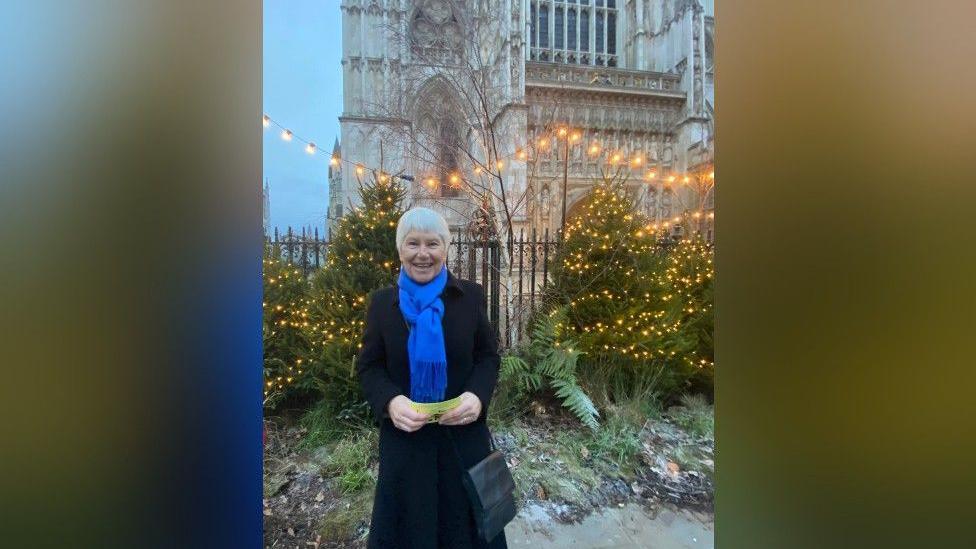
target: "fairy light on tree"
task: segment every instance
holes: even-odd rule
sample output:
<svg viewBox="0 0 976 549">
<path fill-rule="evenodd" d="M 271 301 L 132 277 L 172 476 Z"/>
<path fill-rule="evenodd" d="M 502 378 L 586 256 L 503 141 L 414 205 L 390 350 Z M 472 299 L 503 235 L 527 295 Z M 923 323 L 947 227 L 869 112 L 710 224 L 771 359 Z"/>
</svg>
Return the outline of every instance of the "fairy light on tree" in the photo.
<svg viewBox="0 0 976 549">
<path fill-rule="evenodd" d="M 594 186 L 579 214 L 567 223 L 565 238 L 553 262 L 553 284 L 547 293 L 551 303 L 568 306 L 567 337 L 576 341 L 584 354 L 580 361 L 582 368 L 602 368 L 604 373 L 626 384 L 657 376 L 662 391 L 680 390 L 706 366 L 711 367 L 710 341 L 704 342 L 704 329 L 711 314 L 710 286 L 712 278 L 710 249 L 702 242 L 675 246 L 665 237 L 670 223 L 655 224 L 639 212 L 625 191 L 623 178 L 608 178 Z"/>
<path fill-rule="evenodd" d="M 275 256 L 263 259 L 263 316 L 264 382 L 264 406 L 271 410 L 294 389 L 307 389 L 304 359 L 309 347 L 303 328 L 307 318 L 306 300 L 307 282 L 299 269 Z"/>
<path fill-rule="evenodd" d="M 326 264 L 310 279 L 307 336 L 310 345 L 308 369 L 322 395 L 321 403 L 337 415 L 363 415 L 367 413 L 353 368 L 361 343 L 369 294 L 375 290 L 392 284 L 400 266 L 395 241 L 396 222 L 402 214 L 401 206 L 407 192 L 399 183 L 399 177 L 387 176 L 382 170 L 372 171 L 370 181 L 360 179 L 359 188 L 362 205 L 340 220 L 332 239 Z"/>
</svg>

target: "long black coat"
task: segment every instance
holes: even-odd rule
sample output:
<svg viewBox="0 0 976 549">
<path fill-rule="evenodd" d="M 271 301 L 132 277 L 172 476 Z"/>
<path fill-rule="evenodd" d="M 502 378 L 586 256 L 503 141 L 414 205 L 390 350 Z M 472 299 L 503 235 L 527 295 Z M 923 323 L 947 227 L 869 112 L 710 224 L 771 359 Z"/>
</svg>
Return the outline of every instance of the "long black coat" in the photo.
<svg viewBox="0 0 976 549">
<path fill-rule="evenodd" d="M 373 292 L 368 310 L 362 349 L 357 362 L 359 380 L 380 427 L 379 470 L 369 537 L 369 548 L 433 549 L 438 548 L 485 548 L 478 541 L 470 505 L 461 483 L 461 467 L 468 468 L 490 454 L 490 437 L 485 419 L 497 380 L 500 360 L 495 335 L 487 319 L 483 288 L 476 283 L 456 279 L 450 272 L 441 298 L 444 304 L 443 327 L 448 366 L 446 399 L 451 399 L 468 390 L 478 396 L 482 404 L 481 416 L 473 423 L 453 427 L 429 424 L 411 434 L 395 428 L 387 413 L 387 403 L 398 395 L 409 396 L 410 372 L 407 350 L 408 327 L 399 309 L 399 292 L 395 286 Z M 488 545 L 490 549 L 508 547 L 502 532 Z"/>
</svg>

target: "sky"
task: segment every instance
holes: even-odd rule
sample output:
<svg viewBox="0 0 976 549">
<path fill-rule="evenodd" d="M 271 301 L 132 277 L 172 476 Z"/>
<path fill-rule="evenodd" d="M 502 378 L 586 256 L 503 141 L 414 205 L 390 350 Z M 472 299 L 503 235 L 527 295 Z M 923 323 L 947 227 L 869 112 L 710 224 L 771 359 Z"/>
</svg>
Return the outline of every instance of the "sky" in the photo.
<svg viewBox="0 0 976 549">
<path fill-rule="evenodd" d="M 273 125 L 263 131 L 263 175 L 270 185 L 270 209 L 269 232 L 277 226 L 282 232 L 289 226 L 296 228 L 312 225 L 323 234 L 328 203 L 328 158 L 339 132 L 338 118 L 342 111 L 341 82 L 341 37 L 339 0 L 264 0 L 263 47 L 263 103 L 264 113 L 306 140 L 313 141 L 320 150 L 314 155 L 307 154 L 299 141 L 285 142 L 280 136 L 281 131 Z"/>
</svg>

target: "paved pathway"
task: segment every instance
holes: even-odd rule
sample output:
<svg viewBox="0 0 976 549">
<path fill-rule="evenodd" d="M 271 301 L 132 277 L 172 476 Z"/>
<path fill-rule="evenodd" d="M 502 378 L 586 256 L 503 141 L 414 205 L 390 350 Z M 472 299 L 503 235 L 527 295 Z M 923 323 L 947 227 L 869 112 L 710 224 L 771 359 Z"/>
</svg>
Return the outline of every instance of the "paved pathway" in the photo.
<svg viewBox="0 0 976 549">
<path fill-rule="evenodd" d="M 537 505 L 530 505 L 523 508 L 516 519 L 505 528 L 509 548 L 556 549 L 568 548 L 591 549 L 631 549 L 642 548 L 665 549 L 714 549 L 714 527 L 712 515 L 662 506 L 652 513 L 647 512 L 639 505 L 631 503 L 623 507 L 605 509 L 598 513 L 593 513 L 579 524 L 562 524 L 554 520 L 545 509 Z"/>
</svg>

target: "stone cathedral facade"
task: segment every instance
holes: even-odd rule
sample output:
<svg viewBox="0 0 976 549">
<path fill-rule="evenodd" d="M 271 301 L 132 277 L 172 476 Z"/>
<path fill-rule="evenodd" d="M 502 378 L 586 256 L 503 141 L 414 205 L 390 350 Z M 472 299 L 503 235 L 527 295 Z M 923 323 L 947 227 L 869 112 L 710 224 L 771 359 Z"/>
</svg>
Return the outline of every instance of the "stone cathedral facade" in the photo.
<svg viewBox="0 0 976 549">
<path fill-rule="evenodd" d="M 456 186 L 454 180 L 484 177 L 477 165 L 497 169 L 503 186 L 516 228 L 558 230 L 564 210 L 570 220 L 587 189 L 607 170 L 607 155 L 618 154 L 630 172 L 628 184 L 642 209 L 661 222 L 690 209 L 712 211 L 714 193 L 696 196 L 687 186 L 667 183 L 669 176 L 714 174 L 714 1 L 699 0 L 341 0 L 343 113 L 340 119 L 343 169 L 330 174 L 330 225 L 357 204 L 357 165 L 402 174 L 409 185 L 411 205 L 430 205 L 445 214 L 454 229 L 464 231 L 485 199 Z M 478 59 L 492 95 L 489 115 L 498 131 L 493 136 L 494 152 L 485 153 L 484 138 L 474 134 L 472 90 L 458 88 L 457 67 Z M 559 127 L 575 134 L 572 146 L 555 138 L 548 147 L 539 145 Z M 434 142 L 416 137 L 420 134 L 445 137 Z M 500 210 L 497 187 L 490 206 Z M 590 154 L 597 143 L 601 154 Z"/>
</svg>

